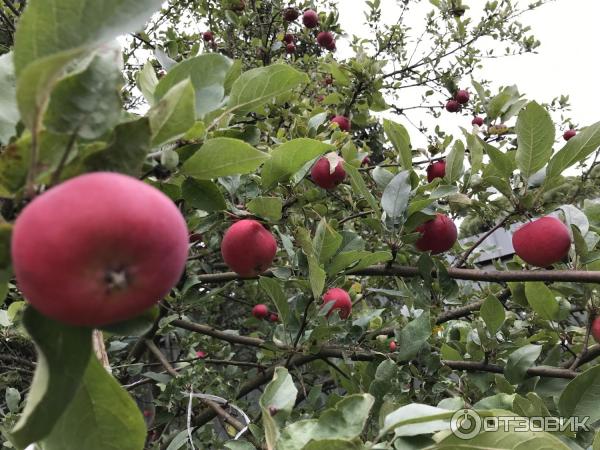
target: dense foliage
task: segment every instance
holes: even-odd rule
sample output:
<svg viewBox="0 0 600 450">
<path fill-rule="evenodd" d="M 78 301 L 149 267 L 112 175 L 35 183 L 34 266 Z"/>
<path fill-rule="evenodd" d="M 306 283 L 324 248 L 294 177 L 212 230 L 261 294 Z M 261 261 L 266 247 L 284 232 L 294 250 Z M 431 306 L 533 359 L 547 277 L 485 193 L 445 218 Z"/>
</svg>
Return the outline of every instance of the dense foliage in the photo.
<svg viewBox="0 0 600 450">
<path fill-rule="evenodd" d="M 346 37 L 351 47 L 343 46 L 338 11 L 353 2 L 257 0 L 20 0 L 3 0 L 0 11 L 0 190 L 2 222 L 0 226 L 0 345 L 1 431 L 7 448 L 24 448 L 36 441 L 40 449 L 118 450 L 200 448 L 301 450 L 451 448 L 593 448 L 596 430 L 518 432 L 513 427 L 463 440 L 451 433 L 454 412 L 471 407 L 486 417 L 589 417 L 588 426 L 598 422 L 600 344 L 593 344 L 600 278 L 600 199 L 597 184 L 600 122 L 578 127 L 574 136 L 562 134 L 575 125 L 568 116 L 568 98 L 551 92 L 545 102 L 530 100 L 513 85 L 496 89 L 490 81 L 471 78 L 488 58 L 534 51 L 539 44 L 519 16 L 543 12 L 544 0 L 521 6 L 517 1 L 398 0 L 399 14 L 393 26 L 383 25 L 380 0 L 366 1 L 369 36 Z M 28 306 L 13 274 L 10 249 L 13 224 L 30 202 L 77 175 L 101 171 L 119 172 L 140 179 L 166 194 L 184 215 L 189 233 L 189 254 L 184 274 L 166 298 L 137 318 L 92 329 L 55 322 Z M 551 223 L 557 233 L 531 232 L 516 247 L 519 254 L 478 266 L 490 249 L 485 240 L 494 231 L 552 213 L 566 225 Z M 530 253 L 563 243 L 568 250 L 540 269 L 527 263 Z M 151 226 L 134 238 L 154 242 L 161 238 Z M 458 134 L 444 124 L 448 117 L 460 117 L 464 124 Z M 427 10 L 419 29 L 407 25 L 408 18 Z M 313 26 L 302 14 L 307 8 L 318 12 L 318 25 Z M 247 230 L 260 230 L 260 239 L 250 242 L 242 238 Z M 278 251 L 271 265 L 270 237 L 274 236 Z M 234 223 L 240 228 L 223 243 L 225 233 Z M 259 252 L 261 264 L 247 264 Z"/>
</svg>

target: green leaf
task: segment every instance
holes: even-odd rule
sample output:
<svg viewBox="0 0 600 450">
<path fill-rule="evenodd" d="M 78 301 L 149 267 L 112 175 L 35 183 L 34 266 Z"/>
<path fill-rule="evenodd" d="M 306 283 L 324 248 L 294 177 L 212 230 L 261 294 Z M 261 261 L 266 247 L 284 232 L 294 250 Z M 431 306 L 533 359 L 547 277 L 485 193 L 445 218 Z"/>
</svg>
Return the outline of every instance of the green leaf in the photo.
<svg viewBox="0 0 600 450">
<path fill-rule="evenodd" d="M 569 167 L 583 160 L 593 152 L 597 150 L 600 145 L 600 121 L 583 129 L 574 137 L 569 140 L 564 147 L 553 156 L 548 165 L 545 182 L 547 183 L 559 176 Z"/>
<path fill-rule="evenodd" d="M 120 47 L 111 46 L 106 51 L 96 54 L 86 66 L 60 80 L 53 89 L 44 119 L 45 127 L 56 133 L 75 134 L 86 139 L 97 139 L 113 128 L 118 122 L 122 113 L 122 105 L 120 93 L 123 83 Z"/>
<path fill-rule="evenodd" d="M 558 406 L 561 416 L 566 417 L 590 417 L 589 422 L 591 424 L 600 420 L 600 410 L 597 405 L 600 400 L 600 366 L 595 366 L 586 370 L 568 383 L 568 384 L 560 396 Z"/>
<path fill-rule="evenodd" d="M 475 136 L 463 128 L 461 128 L 466 138 L 469 151 L 471 170 L 472 174 L 479 172 L 481 170 L 483 159 L 483 145 L 479 139 Z"/>
<path fill-rule="evenodd" d="M 224 101 L 226 79 L 233 62 L 223 55 L 216 53 L 207 53 L 196 57 L 185 60 L 172 67 L 168 72 L 159 82 L 154 92 L 155 100 L 160 100 L 176 85 L 187 79 L 191 80 L 195 94 L 195 102 L 196 116 L 200 118 L 206 114 L 221 107 Z"/>
<path fill-rule="evenodd" d="M 230 441 L 224 444 L 225 448 L 232 450 L 255 450 L 256 447 L 247 441 L 238 440 L 236 441 Z M 186 443 L 187 439 L 188 439 L 187 434 L 187 430 L 185 430 L 181 433 L 184 433 L 185 440 L 183 442 L 181 446 Z M 170 447 L 166 450 L 178 450 L 179 447 L 172 449 Z"/>
<path fill-rule="evenodd" d="M 39 357 L 26 405 L 20 419 L 11 432 L 12 439 L 18 447 L 23 447 L 47 437 L 75 395 L 92 354 L 92 329 L 63 325 L 46 318 L 29 306 L 24 313 L 23 322 L 29 334 L 35 342 Z"/>
<path fill-rule="evenodd" d="M 375 400 L 370 394 L 356 394 L 346 396 L 336 404 L 334 408 L 327 409 L 318 419 L 302 420 L 287 426 L 282 432 L 276 450 L 301 450 L 309 443 L 329 440 L 342 439 L 350 440 L 360 436 Z"/>
<path fill-rule="evenodd" d="M 490 100 L 487 106 L 487 114 L 490 120 L 496 119 L 514 103 L 519 100 L 519 96 L 518 91 L 516 86 L 511 86 L 505 88 L 497 95 Z"/>
<path fill-rule="evenodd" d="M 441 408 L 431 406 L 425 404 L 413 403 L 401 407 L 386 415 L 380 434 L 381 436 L 393 430 L 396 436 L 413 436 L 432 433 L 450 428 L 450 419 L 454 413 Z"/>
<path fill-rule="evenodd" d="M 315 441 L 308 443 L 302 450 L 365 450 L 366 448 L 360 440 L 356 439 L 351 440 L 335 439 L 327 439 L 323 440 Z"/>
<path fill-rule="evenodd" d="M 214 182 L 207 180 L 197 180 L 193 178 L 187 178 L 182 184 L 182 195 L 185 201 L 188 206 L 208 212 L 218 211 L 227 209 L 225 199 L 219 188 Z"/>
<path fill-rule="evenodd" d="M 489 157 L 494 169 L 504 180 L 508 180 L 514 171 L 515 167 L 509 156 L 491 145 L 484 143 L 484 147 L 485 151 Z"/>
<path fill-rule="evenodd" d="M 517 384 L 524 380 L 528 369 L 533 366 L 534 363 L 541 353 L 542 347 L 541 345 L 528 344 L 511 353 L 508 358 L 504 373 L 506 379 L 512 384 Z"/>
<path fill-rule="evenodd" d="M 342 236 L 328 224 L 325 218 L 322 218 L 317 227 L 313 241 L 313 247 L 316 255 L 320 263 L 326 263 L 336 252 L 342 243 Z"/>
<path fill-rule="evenodd" d="M 270 154 L 271 158 L 264 164 L 261 175 L 263 185 L 265 189 L 269 189 L 279 182 L 285 181 L 301 169 L 304 165 L 318 156 L 335 149 L 332 145 L 327 144 L 311 139 L 302 138 L 289 141 L 273 149 Z"/>
<path fill-rule="evenodd" d="M 154 106 L 155 100 L 154 95 L 157 84 L 158 85 L 159 81 L 157 77 L 153 66 L 151 62 L 147 61 L 144 65 L 142 69 L 136 75 L 136 80 L 137 86 L 140 91 L 150 106 Z"/>
<path fill-rule="evenodd" d="M 546 109 L 532 100 L 519 114 L 516 127 L 518 147 L 516 153 L 516 165 L 526 179 L 544 167 L 550 158 L 555 135 L 555 130 L 554 125 L 550 116 Z"/>
<path fill-rule="evenodd" d="M 289 322 L 290 316 L 290 308 L 285 294 L 279 282 L 273 278 L 261 277 L 259 279 L 259 285 L 268 295 L 275 305 L 282 320 L 284 324 Z"/>
<path fill-rule="evenodd" d="M 505 431 L 501 421 L 498 431 L 482 432 L 471 439 L 465 440 L 457 436 L 451 434 L 435 445 L 427 448 L 429 450 L 508 450 L 506 449 L 515 450 L 547 449 L 560 450 L 570 450 L 570 447 L 564 443 L 557 437 L 550 433 L 519 430 L 513 430 L 518 422 L 513 421 L 509 429 L 515 431 Z"/>
<path fill-rule="evenodd" d="M 463 142 L 458 140 L 454 143 L 453 147 L 446 160 L 445 180 L 451 184 L 459 180 L 463 173 L 464 169 L 464 160 L 465 148 Z"/>
<path fill-rule="evenodd" d="M 294 406 L 298 391 L 291 376 L 285 368 L 281 367 L 276 367 L 272 381 L 266 387 L 259 401 L 262 413 L 263 424 L 265 429 L 265 435 L 268 448 L 274 448 L 280 435 L 280 427 L 284 425 Z"/>
<path fill-rule="evenodd" d="M 309 81 L 308 75 L 297 70 L 286 64 L 274 64 L 269 66 L 253 69 L 245 72 L 233 83 L 228 104 L 228 108 L 238 114 L 245 114 L 253 111 L 258 107 L 266 103 L 272 99 L 297 87 Z"/>
<path fill-rule="evenodd" d="M 402 216 L 406 210 L 410 196 L 411 189 L 410 171 L 406 170 L 397 174 L 388 184 L 383 193 L 381 200 L 381 205 L 387 216 L 393 219 L 396 219 Z"/>
<path fill-rule="evenodd" d="M 309 267 L 309 281 L 314 299 L 318 299 L 321 295 L 324 289 L 325 285 L 326 278 L 326 274 L 319 262 L 317 257 L 313 254 L 309 254 L 311 255 L 307 255 Z"/>
<path fill-rule="evenodd" d="M 12 59 L 12 53 L 8 53 L 0 56 L 0 144 L 7 144 L 9 140 L 16 132 L 15 128 L 19 119 L 19 113 L 16 98 L 16 81 L 14 71 L 14 67 Z"/>
<path fill-rule="evenodd" d="M 398 359 L 403 360 L 408 360 L 414 358 L 424 343 L 428 340 L 431 335 L 432 331 L 429 312 L 423 312 L 420 316 L 407 324 L 398 334 L 398 345 L 396 353 Z"/>
<path fill-rule="evenodd" d="M 146 426 L 142 415 L 137 405 L 131 397 L 107 371 L 102 366 L 96 357 L 92 355 L 78 390 L 68 408 L 60 417 L 51 434 L 40 443 L 41 450 L 76 450 L 85 448 L 87 450 L 138 450 L 143 448 L 146 436 Z"/>
<path fill-rule="evenodd" d="M 128 31 L 134 31 L 143 25 L 162 4 L 162 0 L 52 0 L 30 0 L 19 20 L 19 26 L 15 35 L 14 56 L 15 67 L 18 78 L 17 96 L 22 119 L 30 129 L 36 128 L 36 124 L 43 113 L 54 82 L 70 61 L 81 56 L 91 47 L 107 42 Z"/>
<path fill-rule="evenodd" d="M 123 123 L 119 125 L 115 128 L 114 135 L 111 142 L 107 147 L 100 151 L 89 155 L 84 161 L 84 165 L 88 171 L 114 171 L 131 175 L 136 176 L 140 174 L 143 163 L 150 149 L 150 142 L 151 132 L 149 122 L 147 118 L 142 118 L 135 121 Z"/>
<path fill-rule="evenodd" d="M 195 105 L 194 88 L 189 78 L 172 87 L 151 109 L 148 114 L 152 131 L 152 145 L 155 147 L 183 136 L 195 123 L 194 115 Z"/>
<path fill-rule="evenodd" d="M 385 132 L 398 154 L 400 163 L 405 170 L 412 170 L 412 155 L 410 137 L 406 128 L 402 125 L 384 118 L 383 127 Z"/>
<path fill-rule="evenodd" d="M 525 293 L 528 303 L 541 318 L 547 320 L 555 320 L 558 318 L 559 308 L 559 304 L 551 290 L 542 282 L 525 282 Z"/>
<path fill-rule="evenodd" d="M 504 322 L 505 318 L 505 310 L 502 304 L 495 295 L 490 295 L 485 300 L 480 309 L 480 314 L 485 323 L 490 334 L 495 334 L 500 328 Z"/>
<path fill-rule="evenodd" d="M 348 163 L 344 163 L 344 168 L 350 179 L 353 191 L 359 194 L 366 200 L 369 205 L 373 210 L 377 216 L 381 215 L 380 207 L 377 201 L 370 191 L 365 182 L 362 176 L 357 168 Z"/>
<path fill-rule="evenodd" d="M 277 221 L 281 220 L 283 203 L 280 197 L 256 197 L 246 204 L 248 210 L 255 215 L 265 218 L 272 221 Z"/>
<path fill-rule="evenodd" d="M 182 168 L 182 172 L 186 175 L 199 179 L 212 179 L 225 176 L 250 173 L 254 171 L 265 161 L 269 159 L 269 155 L 240 140 L 229 138 L 215 138 L 205 142 L 197 152 L 185 162 Z"/>
</svg>

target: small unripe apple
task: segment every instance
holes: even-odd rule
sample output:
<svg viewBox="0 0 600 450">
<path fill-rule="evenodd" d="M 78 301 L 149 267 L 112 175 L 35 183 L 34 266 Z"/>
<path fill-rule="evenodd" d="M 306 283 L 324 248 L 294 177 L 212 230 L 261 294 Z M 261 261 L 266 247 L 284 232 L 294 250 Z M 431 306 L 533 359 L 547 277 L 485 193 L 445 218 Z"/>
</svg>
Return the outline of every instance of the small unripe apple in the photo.
<svg viewBox="0 0 600 450">
<path fill-rule="evenodd" d="M 452 248 L 457 238 L 457 229 L 454 223 L 450 218 L 443 214 L 438 213 L 435 218 L 418 226 L 416 230 L 421 233 L 421 237 L 416 242 L 417 249 L 421 251 L 431 251 L 432 254 L 438 254 L 446 251 Z"/>
<path fill-rule="evenodd" d="M 311 170 L 311 177 L 315 184 L 321 188 L 329 190 L 333 189 L 345 179 L 346 173 L 343 167 L 343 160 L 338 157 L 338 162 L 333 171 L 331 169 L 331 161 L 326 157 L 321 157 L 314 165 Z"/>
<path fill-rule="evenodd" d="M 332 33 L 327 31 L 323 31 L 319 32 L 316 39 L 318 44 L 322 47 L 326 48 L 331 46 L 331 45 L 334 41 L 334 37 Z"/>
<path fill-rule="evenodd" d="M 294 54 L 296 50 L 296 47 L 294 43 L 290 43 L 286 45 L 286 53 L 289 54 Z"/>
<path fill-rule="evenodd" d="M 591 327 L 591 333 L 596 342 L 600 343 L 600 316 L 594 318 Z"/>
<path fill-rule="evenodd" d="M 278 314 L 274 313 L 271 313 L 269 316 L 269 320 L 272 322 L 277 322 L 279 321 L 279 317 Z"/>
<path fill-rule="evenodd" d="M 319 25 L 319 19 L 318 15 L 314 10 L 308 9 L 303 13 L 303 17 L 302 20 L 305 27 L 312 29 Z"/>
<path fill-rule="evenodd" d="M 427 179 L 430 184 L 435 178 L 444 178 L 445 174 L 446 163 L 444 159 L 433 163 L 428 166 L 426 170 L 427 174 Z"/>
<path fill-rule="evenodd" d="M 259 275 L 270 267 L 277 251 L 277 244 L 275 238 L 262 224 L 257 221 L 249 219 L 245 219 L 237 222 L 230 227 L 226 232 L 221 243 L 221 251 L 223 259 L 228 266 L 235 272 L 244 277 L 250 277 Z"/>
<path fill-rule="evenodd" d="M 334 302 L 333 307 L 328 311 L 327 316 L 328 317 L 332 314 L 334 310 L 339 310 L 339 315 L 341 319 L 346 319 L 350 315 L 352 308 L 352 303 L 349 294 L 344 290 L 340 288 L 332 288 L 327 291 L 323 296 L 323 304 Z"/>
<path fill-rule="evenodd" d="M 292 44 L 294 43 L 296 39 L 295 35 L 290 33 L 286 33 L 284 36 L 283 41 L 288 44 Z"/>
<path fill-rule="evenodd" d="M 296 20 L 299 17 L 300 13 L 297 8 L 291 7 L 287 7 L 283 12 L 283 19 L 288 22 L 292 22 Z"/>
<path fill-rule="evenodd" d="M 460 104 L 467 104 L 470 98 L 470 95 L 468 91 L 463 89 L 461 89 L 456 92 L 454 99 Z"/>
<path fill-rule="evenodd" d="M 269 311 L 267 306 L 264 304 L 258 304 L 253 307 L 251 312 L 254 317 L 258 319 L 263 319 L 269 315 Z"/>
<path fill-rule="evenodd" d="M 73 325 L 95 327 L 133 318 L 162 299 L 179 280 L 185 266 L 188 252 L 188 229 L 180 211 L 168 197 L 158 190 L 132 177 L 114 173 L 98 172 L 76 177 L 60 184 L 34 199 L 21 213 L 15 222 L 11 244 L 13 265 L 17 283 L 25 298 L 41 313 L 58 321 Z"/>
<path fill-rule="evenodd" d="M 482 117 L 476 116 L 475 116 L 472 121 L 472 125 L 482 126 L 484 124 L 484 120 Z"/>
<path fill-rule="evenodd" d="M 214 40 L 214 36 L 213 32 L 209 31 L 205 31 L 202 35 L 203 39 L 205 42 L 209 42 Z"/>
<path fill-rule="evenodd" d="M 448 100 L 445 107 L 448 112 L 458 112 L 460 109 L 460 103 L 457 101 L 453 99 L 449 100 Z"/>
<path fill-rule="evenodd" d="M 331 123 L 336 123 L 342 131 L 349 132 L 351 128 L 351 124 L 350 120 L 346 117 L 341 115 L 336 115 L 331 119 Z"/>
<path fill-rule="evenodd" d="M 391 340 L 389 344 L 389 348 L 390 352 L 392 352 L 396 351 L 397 346 L 395 341 L 393 340 Z"/>
<path fill-rule="evenodd" d="M 565 131 L 563 135 L 564 140 L 567 141 L 568 141 L 577 134 L 575 129 L 570 129 L 566 131 Z"/>
<path fill-rule="evenodd" d="M 200 350 L 201 351 L 196 351 L 196 357 L 200 359 L 205 359 L 208 355 L 209 354 L 205 352 Z"/>
<path fill-rule="evenodd" d="M 546 267 L 561 260 L 568 254 L 571 244 L 571 238 L 568 229 L 564 223 L 555 217 L 546 216 L 521 226 L 512 236 L 512 243 L 516 254 L 526 262 L 532 265 L 540 267 Z"/>
</svg>

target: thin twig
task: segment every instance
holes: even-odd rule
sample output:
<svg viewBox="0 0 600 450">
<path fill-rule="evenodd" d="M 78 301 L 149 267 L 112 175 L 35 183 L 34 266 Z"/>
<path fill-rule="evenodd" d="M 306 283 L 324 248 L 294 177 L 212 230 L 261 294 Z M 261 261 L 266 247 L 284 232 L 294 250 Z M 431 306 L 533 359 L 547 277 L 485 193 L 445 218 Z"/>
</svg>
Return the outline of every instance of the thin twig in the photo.
<svg viewBox="0 0 600 450">
<path fill-rule="evenodd" d="M 515 213 L 510 213 L 501 220 L 493 227 L 480 237 L 455 263 L 454 267 L 459 268 L 463 266 L 468 258 L 472 253 L 475 250 L 490 236 L 497 230 L 503 226 Z"/>
</svg>

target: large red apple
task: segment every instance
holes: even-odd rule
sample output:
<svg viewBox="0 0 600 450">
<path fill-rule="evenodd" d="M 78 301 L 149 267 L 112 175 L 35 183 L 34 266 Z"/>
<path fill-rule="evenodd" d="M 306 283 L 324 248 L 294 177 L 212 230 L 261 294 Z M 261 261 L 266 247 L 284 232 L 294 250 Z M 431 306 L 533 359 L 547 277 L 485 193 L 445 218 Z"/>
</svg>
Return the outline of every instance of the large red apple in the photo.
<svg viewBox="0 0 600 450">
<path fill-rule="evenodd" d="M 600 343 L 600 316 L 598 316 L 593 319 L 591 327 L 591 333 L 594 338 L 596 342 Z"/>
<path fill-rule="evenodd" d="M 458 112 L 460 109 L 460 104 L 457 100 L 451 99 L 452 100 L 448 100 L 445 107 L 448 112 Z"/>
<path fill-rule="evenodd" d="M 283 12 L 283 19 L 288 22 L 292 22 L 296 20 L 299 16 L 300 15 L 299 10 L 293 7 L 287 7 Z"/>
<path fill-rule="evenodd" d="M 324 305 L 330 302 L 334 302 L 334 304 L 328 312 L 326 317 L 328 317 L 332 314 L 334 310 L 339 310 L 339 315 L 341 319 L 346 319 L 350 315 L 352 308 L 352 303 L 349 294 L 344 290 L 340 288 L 332 288 L 327 291 L 323 296 L 323 305 Z"/>
<path fill-rule="evenodd" d="M 515 252 L 519 257 L 528 263 L 540 267 L 546 267 L 561 260 L 568 254 L 571 244 L 571 238 L 568 230 L 565 224 L 555 217 L 546 216 L 526 224 L 521 227 L 513 234 L 512 241 Z"/>
<path fill-rule="evenodd" d="M 342 115 L 336 115 L 331 119 L 331 123 L 336 123 L 342 131 L 349 132 L 351 128 L 351 124 L 350 120 L 346 117 Z"/>
<path fill-rule="evenodd" d="M 136 316 L 163 298 L 178 281 L 184 269 L 188 251 L 188 235 L 186 223 L 178 209 L 170 199 L 158 190 L 134 178 L 114 173 L 99 172 L 76 177 L 55 187 L 33 200 L 16 219 L 12 240 L 12 259 L 18 285 L 27 300 L 41 313 L 61 322 L 82 326 L 99 326 L 128 319 Z"/>
<path fill-rule="evenodd" d="M 317 13 L 313 10 L 309 9 L 309 10 L 304 11 L 302 20 L 305 27 L 306 27 L 311 29 L 316 27 L 319 23 L 319 18 Z"/>
<path fill-rule="evenodd" d="M 454 97 L 454 98 L 457 102 L 461 104 L 467 104 L 470 98 L 470 95 L 468 91 L 463 89 L 459 89 L 456 93 Z"/>
<path fill-rule="evenodd" d="M 345 179 L 346 173 L 343 167 L 343 160 L 336 155 L 331 157 L 321 157 L 314 165 L 311 170 L 311 177 L 315 184 L 324 189 L 330 190 L 333 189 Z M 333 166 L 335 168 L 332 172 L 332 166 L 335 162 L 337 160 L 337 164 Z M 331 162 L 331 158 L 334 158 L 334 163 Z"/>
<path fill-rule="evenodd" d="M 426 170 L 428 183 L 430 183 L 436 178 L 443 178 L 445 175 L 446 162 L 444 160 L 440 160 L 429 165 Z"/>
<path fill-rule="evenodd" d="M 450 218 L 443 214 L 438 213 L 435 218 L 419 226 L 416 230 L 420 232 L 421 236 L 416 242 L 417 249 L 421 251 L 431 251 L 432 254 L 438 254 L 446 251 L 452 248 L 457 238 L 457 229 L 454 223 Z"/>
<path fill-rule="evenodd" d="M 319 32 L 316 39 L 318 44 L 322 47 L 327 48 L 331 46 L 334 41 L 334 37 L 332 33 L 330 32 L 324 31 L 320 31 L 322 32 Z"/>
<path fill-rule="evenodd" d="M 224 261 L 230 268 L 241 276 L 248 277 L 256 276 L 268 269 L 272 263 L 277 251 L 277 246 L 275 238 L 262 224 L 254 220 L 246 219 L 237 222 L 230 227 L 226 232 L 221 243 L 221 251 Z"/>
<path fill-rule="evenodd" d="M 251 312 L 254 317 L 258 319 L 263 319 L 269 315 L 269 311 L 267 306 L 264 304 L 258 304 L 253 307 Z"/>
</svg>

